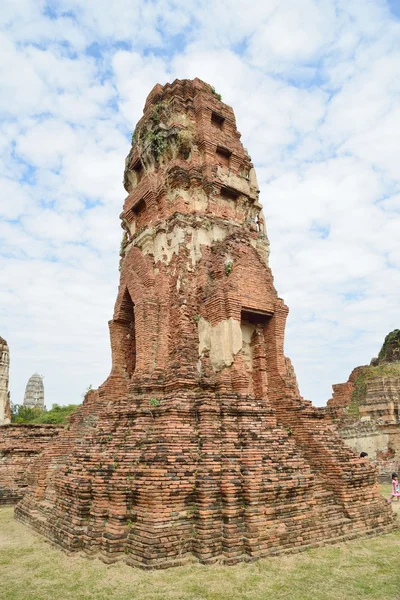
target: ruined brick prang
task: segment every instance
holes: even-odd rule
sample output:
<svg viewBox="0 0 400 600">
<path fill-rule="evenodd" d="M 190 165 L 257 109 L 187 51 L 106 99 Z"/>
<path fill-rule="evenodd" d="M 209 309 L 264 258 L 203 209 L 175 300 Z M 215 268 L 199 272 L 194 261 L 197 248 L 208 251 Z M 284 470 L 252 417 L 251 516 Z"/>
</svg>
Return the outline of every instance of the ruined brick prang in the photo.
<svg viewBox="0 0 400 600">
<path fill-rule="evenodd" d="M 327 406 L 324 410 L 335 422 L 340 434 L 346 442 L 359 452 L 363 451 L 368 453 L 369 458 L 377 465 L 380 478 L 391 480 L 391 472 L 400 470 L 400 362 L 399 358 L 400 340 L 400 330 L 396 329 L 387 335 L 377 358 L 373 358 L 369 365 L 356 367 L 351 373 L 347 382 L 333 385 L 333 397 L 327 402 Z"/>
<path fill-rule="evenodd" d="M 10 396 L 8 388 L 9 380 L 9 349 L 6 340 L 0 336 L 0 425 L 10 423 L 11 414 L 10 413 Z"/>
<path fill-rule="evenodd" d="M 70 426 L 42 453 L 35 466 L 36 482 L 15 510 L 17 518 L 29 523 L 65 549 L 100 555 L 104 561 L 124 560 L 129 564 L 147 568 L 172 566 L 187 560 L 235 562 L 391 529 L 393 521 L 392 511 L 375 489 L 375 469 L 346 446 L 321 413 L 300 397 L 293 369 L 283 352 L 285 320 L 289 310 L 277 296 L 268 264 L 269 249 L 253 165 L 240 140 L 233 112 L 206 83 L 196 79 L 155 86 L 146 102 L 143 116 L 136 128 L 123 179 L 128 193 L 121 216 L 124 234 L 121 246 L 120 285 L 111 326 L 112 372 L 100 389 L 88 393 L 83 404 L 71 417 Z"/>
<path fill-rule="evenodd" d="M 377 358 L 372 358 L 369 365 L 356 367 L 351 373 L 347 382 L 333 385 L 333 396 L 327 403 L 326 411 L 344 428 L 362 418 L 382 424 L 400 425 L 400 330 L 396 329 L 387 335 Z"/>
<path fill-rule="evenodd" d="M 395 329 L 386 336 L 383 344 L 377 358 L 376 359 L 372 359 L 371 364 L 375 365 L 379 364 L 390 363 L 400 363 L 400 329 Z"/>
<path fill-rule="evenodd" d="M 38 408 L 41 410 L 45 410 L 44 397 L 44 392 L 43 377 L 38 373 L 34 373 L 29 379 L 26 387 L 24 396 L 23 405 L 28 408 Z"/>
</svg>

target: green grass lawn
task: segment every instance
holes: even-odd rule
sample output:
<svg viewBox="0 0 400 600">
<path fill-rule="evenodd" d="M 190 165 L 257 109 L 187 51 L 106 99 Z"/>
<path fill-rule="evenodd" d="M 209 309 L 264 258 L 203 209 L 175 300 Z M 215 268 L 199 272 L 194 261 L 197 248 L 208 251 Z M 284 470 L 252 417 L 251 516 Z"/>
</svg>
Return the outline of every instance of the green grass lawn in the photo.
<svg viewBox="0 0 400 600">
<path fill-rule="evenodd" d="M 251 564 L 242 563 L 235 566 L 203 566 L 196 564 L 159 571 L 142 571 L 122 564 L 106 565 L 97 559 L 90 560 L 82 556 L 68 556 L 58 549 L 53 547 L 40 536 L 13 519 L 13 507 L 2 507 L 0 511 L 0 598 L 10 600 L 204 600 L 348 600 L 359 599 L 400 600 L 400 530 L 376 537 L 362 539 L 285 556 L 267 558 Z M 390 487 L 383 486 L 382 492 L 387 498 L 390 494 Z M 396 513 L 400 508 L 400 503 L 392 505 Z"/>
<path fill-rule="evenodd" d="M 390 482 L 386 484 L 381 484 L 380 487 L 380 491 L 383 496 L 388 499 L 391 497 L 392 486 Z M 395 499 L 393 505 L 393 506 L 396 511 L 396 507 L 398 503 L 400 508 L 400 502 Z"/>
</svg>

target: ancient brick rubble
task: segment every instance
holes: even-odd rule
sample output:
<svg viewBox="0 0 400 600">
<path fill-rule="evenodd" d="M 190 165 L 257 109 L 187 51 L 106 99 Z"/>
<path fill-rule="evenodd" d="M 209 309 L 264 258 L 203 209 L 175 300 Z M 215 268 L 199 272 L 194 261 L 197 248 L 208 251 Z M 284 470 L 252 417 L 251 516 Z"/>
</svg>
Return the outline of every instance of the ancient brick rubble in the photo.
<svg viewBox="0 0 400 600">
<path fill-rule="evenodd" d="M 333 396 L 327 403 L 327 410 L 334 419 L 343 421 L 347 424 L 360 418 L 367 420 L 371 419 L 381 423 L 396 424 L 400 422 L 400 330 L 395 330 L 386 336 L 384 343 L 378 357 L 371 359 L 370 365 L 356 367 L 351 373 L 347 382 L 333 385 Z"/>
<path fill-rule="evenodd" d="M 359 452 L 365 451 L 378 467 L 380 478 L 385 479 L 390 478 L 391 472 L 400 470 L 400 330 L 395 330 L 387 335 L 378 357 L 371 360 L 370 365 L 356 367 L 351 373 L 347 382 L 333 385 L 333 396 L 327 403 L 326 412 L 331 416 L 337 427 L 340 434 L 346 442 Z"/>
<path fill-rule="evenodd" d="M 9 349 L 6 341 L 0 337 L 0 505 L 15 503 L 22 498 L 28 487 L 29 476 L 28 471 L 33 460 L 40 454 L 42 450 L 62 428 L 50 425 L 28 425 L 10 424 L 11 420 L 10 394 L 8 390 L 9 372 Z M 37 377 L 31 376 L 30 383 L 34 379 L 34 385 L 29 387 L 29 382 L 26 390 L 34 388 L 34 394 L 28 396 L 35 402 L 26 405 L 43 407 L 41 401 L 43 397 L 43 386 L 41 376 L 38 386 Z"/>
<path fill-rule="evenodd" d="M 276 292 L 268 262 L 269 249 L 253 163 L 240 141 L 233 112 L 206 83 L 196 79 L 155 86 L 146 101 L 144 113 L 136 128 L 123 179 L 128 193 L 121 216 L 124 234 L 121 246 L 120 285 L 110 328 L 112 359 L 111 375 L 98 390 L 90 391 L 65 430 L 41 454 L 34 467 L 32 487 L 16 508 L 16 518 L 30 524 L 66 550 L 97 554 L 105 561 L 125 560 L 128 564 L 148 568 L 169 567 L 187 560 L 235 562 L 384 531 L 393 527 L 393 513 L 375 489 L 376 469 L 354 453 L 334 431 L 328 419 L 300 397 L 293 369 L 283 352 L 287 308 Z"/>
<path fill-rule="evenodd" d="M 6 340 L 0 336 L 0 425 L 10 423 L 11 416 L 10 403 L 10 394 L 8 389 L 9 379 L 9 349 Z"/>
</svg>

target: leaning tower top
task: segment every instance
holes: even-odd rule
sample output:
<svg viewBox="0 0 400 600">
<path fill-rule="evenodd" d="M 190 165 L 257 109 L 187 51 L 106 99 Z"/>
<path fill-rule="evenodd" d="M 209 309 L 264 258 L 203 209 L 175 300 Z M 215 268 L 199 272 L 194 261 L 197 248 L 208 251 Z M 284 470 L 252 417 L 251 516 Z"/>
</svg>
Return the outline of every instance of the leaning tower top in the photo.
<svg viewBox="0 0 400 600">
<path fill-rule="evenodd" d="M 248 152 L 241 143 L 233 109 L 221 101 L 221 97 L 210 85 L 197 78 L 193 80 L 175 80 L 172 84 L 156 85 L 147 97 L 142 117 L 136 127 L 132 137 L 132 146 L 126 160 L 124 176 L 124 186 L 128 193 L 121 216 L 125 236 L 123 242 L 123 250 L 132 242 L 146 253 L 155 236 L 167 223 L 171 226 L 176 223 L 178 215 L 181 222 L 197 228 L 199 223 L 208 219 L 215 225 L 221 224 L 224 228 L 227 222 L 237 229 L 243 227 L 260 234 L 263 239 L 259 247 L 267 260 L 268 246 L 256 174 Z"/>
</svg>

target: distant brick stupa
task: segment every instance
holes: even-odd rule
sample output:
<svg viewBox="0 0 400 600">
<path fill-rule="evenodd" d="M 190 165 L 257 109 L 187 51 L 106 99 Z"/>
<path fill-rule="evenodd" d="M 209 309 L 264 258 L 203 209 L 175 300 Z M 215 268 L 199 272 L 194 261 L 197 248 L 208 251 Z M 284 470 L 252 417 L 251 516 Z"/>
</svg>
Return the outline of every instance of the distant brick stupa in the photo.
<svg viewBox="0 0 400 600">
<path fill-rule="evenodd" d="M 41 410 L 45 410 L 44 395 L 44 391 L 43 378 L 39 373 L 34 373 L 29 379 L 26 387 L 24 396 L 23 405 L 28 408 L 38 408 Z"/>
<path fill-rule="evenodd" d="M 136 127 L 126 165 L 124 183 L 128 193 L 121 216 L 124 233 L 121 246 L 120 283 L 111 326 L 112 372 L 100 389 L 88 392 L 82 406 L 72 416 L 70 426 L 41 454 L 31 474 L 32 487 L 15 510 L 17 516 L 69 551 L 82 550 L 111 562 L 119 559 L 141 567 L 167 567 L 188 560 L 235 562 L 392 529 L 393 511 L 375 489 L 375 468 L 347 447 L 321 412 L 300 397 L 291 363 L 284 355 L 284 330 L 288 309 L 277 294 L 268 262 L 269 249 L 256 176 L 250 157 L 241 144 L 233 111 L 209 85 L 197 79 L 155 86 L 146 100 L 143 116 Z"/>
</svg>

